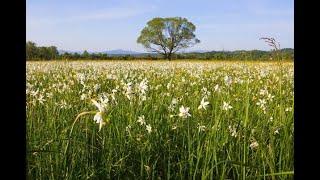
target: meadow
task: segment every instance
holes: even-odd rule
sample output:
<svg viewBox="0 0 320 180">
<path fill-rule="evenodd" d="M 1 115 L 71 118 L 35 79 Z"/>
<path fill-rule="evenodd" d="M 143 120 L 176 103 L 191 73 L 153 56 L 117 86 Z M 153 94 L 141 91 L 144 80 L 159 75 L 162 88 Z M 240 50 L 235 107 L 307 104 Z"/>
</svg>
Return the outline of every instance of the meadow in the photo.
<svg viewBox="0 0 320 180">
<path fill-rule="evenodd" d="M 280 62 L 208 61 L 104 61 L 37 62 L 27 61 L 26 83 L 27 165 L 26 171 L 28 179 L 293 179 L 294 169 L 294 110 L 294 74 L 292 62 Z"/>
</svg>

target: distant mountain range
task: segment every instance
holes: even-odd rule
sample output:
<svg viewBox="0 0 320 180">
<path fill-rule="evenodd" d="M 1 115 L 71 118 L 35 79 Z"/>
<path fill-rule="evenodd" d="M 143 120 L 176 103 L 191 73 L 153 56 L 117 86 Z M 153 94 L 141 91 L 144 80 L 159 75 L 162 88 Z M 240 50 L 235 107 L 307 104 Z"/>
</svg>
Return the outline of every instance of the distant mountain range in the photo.
<svg viewBox="0 0 320 180">
<path fill-rule="evenodd" d="M 110 50 L 98 52 L 94 51 L 88 51 L 88 53 L 100 53 L 107 54 L 112 56 L 123 55 L 134 55 L 132 56 L 143 55 L 149 54 L 151 55 L 156 53 L 144 52 L 140 52 L 128 50 L 118 49 L 114 49 L 116 50 Z M 62 50 L 58 50 L 59 52 L 59 54 L 70 53 L 74 54 L 75 53 L 81 54 L 84 52 L 82 51 L 76 51 Z M 179 53 L 200 53 L 211 52 L 207 50 L 192 50 L 190 51 L 183 51 Z"/>
<path fill-rule="evenodd" d="M 101 53 L 114 54 L 142 54 L 142 52 L 131 51 L 129 50 L 118 49 L 114 50 L 104 51 Z"/>
<path fill-rule="evenodd" d="M 143 54 L 145 53 L 133 51 L 120 49 L 114 49 L 116 50 L 111 50 L 98 52 L 92 51 L 88 51 L 88 53 L 100 53 L 114 55 L 132 55 L 139 54 Z M 63 50 L 59 50 L 59 53 L 62 54 L 67 52 L 68 53 L 76 53 L 81 54 L 84 52 L 82 51 L 71 51 Z"/>
</svg>

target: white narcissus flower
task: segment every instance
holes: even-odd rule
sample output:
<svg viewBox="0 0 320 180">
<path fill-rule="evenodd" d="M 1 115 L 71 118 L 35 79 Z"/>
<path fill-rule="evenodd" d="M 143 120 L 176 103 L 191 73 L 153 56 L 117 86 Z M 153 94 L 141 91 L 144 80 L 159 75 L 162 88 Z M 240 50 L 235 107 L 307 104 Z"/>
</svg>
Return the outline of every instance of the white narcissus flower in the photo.
<svg viewBox="0 0 320 180">
<path fill-rule="evenodd" d="M 80 99 L 83 100 L 87 98 L 87 95 L 85 94 L 81 94 Z"/>
<path fill-rule="evenodd" d="M 232 80 L 230 76 L 226 75 L 224 78 L 225 84 L 229 86 L 232 82 Z"/>
<path fill-rule="evenodd" d="M 126 132 L 130 133 L 131 127 L 131 125 L 127 125 L 129 126 L 126 126 Z"/>
<path fill-rule="evenodd" d="M 289 107 L 284 110 L 287 112 L 288 112 L 292 111 L 292 107 Z"/>
<path fill-rule="evenodd" d="M 202 125 L 201 126 L 198 122 L 198 127 L 199 133 L 201 131 L 205 131 L 206 130 L 206 126 Z"/>
<path fill-rule="evenodd" d="M 148 83 L 147 79 L 144 79 L 144 80 L 140 82 L 139 87 L 140 92 L 143 94 L 147 91 L 148 87 L 148 86 L 147 82 Z"/>
<path fill-rule="evenodd" d="M 179 101 L 175 98 L 173 98 L 171 104 L 176 105 L 178 102 Z"/>
<path fill-rule="evenodd" d="M 103 120 L 103 112 L 97 112 L 94 117 L 94 121 L 97 121 L 95 122 L 99 124 L 99 132 L 104 124 L 105 126 L 105 122 Z"/>
<path fill-rule="evenodd" d="M 226 111 L 232 108 L 234 108 L 230 105 L 228 104 L 230 103 L 223 102 L 223 104 L 222 109 Z"/>
<path fill-rule="evenodd" d="M 105 108 L 100 104 L 96 101 L 92 99 L 91 101 L 92 101 L 94 105 L 98 108 L 99 112 L 96 113 L 93 120 L 97 123 L 99 124 L 99 131 L 101 130 L 102 126 L 106 124 L 103 119 L 103 116 L 105 112 Z"/>
<path fill-rule="evenodd" d="M 205 103 L 204 98 L 202 98 L 202 99 L 198 108 L 198 109 L 202 109 L 202 108 L 206 110 L 206 106 L 210 103 L 208 101 L 206 102 Z"/>
<path fill-rule="evenodd" d="M 146 124 L 146 129 L 148 133 L 151 133 L 152 132 L 152 128 L 149 123 L 147 126 Z"/>
<path fill-rule="evenodd" d="M 101 88 L 101 85 L 100 84 L 96 84 L 94 87 L 94 90 L 97 91 Z"/>
<path fill-rule="evenodd" d="M 185 107 L 182 105 L 179 109 L 180 113 L 179 114 L 180 117 L 185 118 L 192 116 L 190 115 L 192 114 L 189 114 L 188 110 L 189 112 L 189 107 Z"/>
<path fill-rule="evenodd" d="M 253 150 L 256 149 L 259 145 L 257 141 L 255 140 L 250 144 L 250 148 Z"/>
<path fill-rule="evenodd" d="M 217 92 L 221 91 L 220 90 L 220 88 L 218 84 L 217 83 L 214 87 L 214 91 Z"/>
<path fill-rule="evenodd" d="M 95 100 L 92 99 L 91 101 L 92 101 L 94 105 L 98 108 L 99 112 L 105 112 L 105 108 L 99 103 Z"/>
<path fill-rule="evenodd" d="M 39 103 L 44 104 L 44 102 L 47 100 L 45 100 L 43 95 L 41 93 L 38 98 Z"/>
<path fill-rule="evenodd" d="M 146 124 L 145 120 L 145 116 L 143 115 L 141 116 L 139 116 L 137 122 L 141 123 L 139 124 L 141 125 L 145 125 Z"/>
<path fill-rule="evenodd" d="M 264 107 L 265 103 L 266 105 L 266 100 L 264 99 L 260 99 L 257 101 L 260 101 L 255 104 L 259 105 L 257 106 Z"/>
</svg>

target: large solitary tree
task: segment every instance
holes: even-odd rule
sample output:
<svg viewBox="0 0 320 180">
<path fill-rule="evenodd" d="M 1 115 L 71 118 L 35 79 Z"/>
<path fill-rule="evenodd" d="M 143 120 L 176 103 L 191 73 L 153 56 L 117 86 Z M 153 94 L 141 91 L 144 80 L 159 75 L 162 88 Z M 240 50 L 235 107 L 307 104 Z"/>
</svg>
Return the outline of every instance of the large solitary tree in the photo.
<svg viewBox="0 0 320 180">
<path fill-rule="evenodd" d="M 179 50 L 185 48 L 191 47 L 195 44 L 200 42 L 200 40 L 196 38 L 194 32 L 196 28 L 194 24 L 190 22 L 185 18 L 178 17 L 164 18 L 158 18 L 153 19 L 148 22 L 146 27 L 142 30 L 140 35 L 137 40 L 137 42 L 143 45 L 147 49 L 152 52 L 156 52 L 161 54 L 167 59 L 171 60 L 173 54 Z"/>
</svg>

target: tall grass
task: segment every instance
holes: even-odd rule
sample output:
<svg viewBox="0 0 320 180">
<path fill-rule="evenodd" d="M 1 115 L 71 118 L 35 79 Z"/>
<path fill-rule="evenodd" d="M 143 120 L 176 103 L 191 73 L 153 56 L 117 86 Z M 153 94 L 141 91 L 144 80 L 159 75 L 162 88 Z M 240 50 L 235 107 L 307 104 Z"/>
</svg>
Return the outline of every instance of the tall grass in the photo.
<svg viewBox="0 0 320 180">
<path fill-rule="evenodd" d="M 280 70 L 276 63 L 205 62 L 149 62 L 145 61 L 133 62 L 106 62 L 27 62 L 27 179 L 226 179 L 293 179 L 293 105 L 293 63 L 283 63 L 283 74 L 280 80 Z M 108 97 L 109 101 L 106 108 L 104 119 L 110 118 L 110 122 L 99 131 L 99 124 L 93 121 L 97 108 L 92 104 L 91 99 L 99 100 L 101 97 Z M 178 115 L 180 106 L 189 107 L 190 117 L 184 118 Z M 143 79 L 147 79 L 147 88 L 145 94 L 138 88 Z M 210 103 L 205 109 L 198 109 L 202 98 Z M 141 125 L 137 120 L 144 114 L 145 124 Z M 128 82 L 131 82 L 132 93 L 128 93 Z M 224 103 L 229 104 L 232 108 L 223 108 Z M 152 126 L 150 133 L 146 128 L 146 124 Z M 282 90 L 279 91 L 278 84 L 281 79 Z M 172 103 L 173 99 L 177 99 L 177 103 Z M 79 116 L 82 112 L 91 112 Z"/>
</svg>

